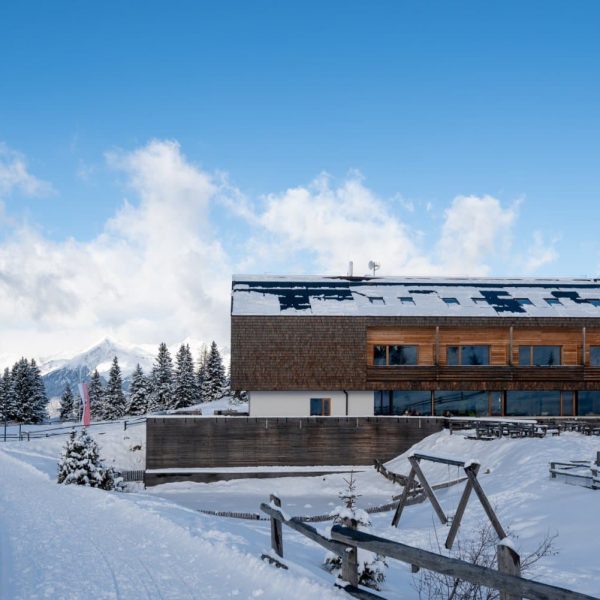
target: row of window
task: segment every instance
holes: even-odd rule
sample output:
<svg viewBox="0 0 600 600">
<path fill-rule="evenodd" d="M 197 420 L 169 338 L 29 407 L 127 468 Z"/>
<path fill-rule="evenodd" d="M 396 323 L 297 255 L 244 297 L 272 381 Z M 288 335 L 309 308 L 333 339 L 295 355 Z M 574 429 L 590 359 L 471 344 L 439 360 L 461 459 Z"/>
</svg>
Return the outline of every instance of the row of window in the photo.
<svg viewBox="0 0 600 600">
<path fill-rule="evenodd" d="M 373 365 L 378 366 L 418 365 L 418 345 L 375 345 L 374 350 Z M 448 366 L 485 366 L 490 364 L 490 345 L 463 345 L 461 346 L 447 346 L 446 362 Z M 538 345 L 524 346 L 518 346 L 519 366 L 561 366 L 561 346 Z M 591 346 L 589 350 L 589 366 L 600 366 L 600 346 Z"/>
<path fill-rule="evenodd" d="M 375 391 L 374 415 L 471 416 L 576 416 L 600 415 L 600 391 L 561 392 L 557 390 L 543 391 L 496 391 L 492 392 L 482 391 L 392 391 Z"/>
<path fill-rule="evenodd" d="M 528 298 L 511 298 L 510 300 L 515 302 L 522 306 L 534 306 L 534 303 Z M 491 306 L 490 302 L 488 298 L 480 297 L 474 297 L 470 299 L 474 304 Z M 398 300 L 405 305 L 415 305 L 414 297 L 409 296 L 398 297 Z M 555 297 L 551 297 L 549 298 L 544 298 L 545 303 L 551 306 L 562 305 L 560 299 Z M 448 305 L 459 305 L 460 303 L 456 297 L 442 297 L 441 300 Z M 594 306 L 600 307 L 600 300 L 596 299 L 590 299 L 585 301 Z M 370 297 L 371 302 L 379 300 L 383 303 L 385 303 L 383 297 Z"/>
</svg>

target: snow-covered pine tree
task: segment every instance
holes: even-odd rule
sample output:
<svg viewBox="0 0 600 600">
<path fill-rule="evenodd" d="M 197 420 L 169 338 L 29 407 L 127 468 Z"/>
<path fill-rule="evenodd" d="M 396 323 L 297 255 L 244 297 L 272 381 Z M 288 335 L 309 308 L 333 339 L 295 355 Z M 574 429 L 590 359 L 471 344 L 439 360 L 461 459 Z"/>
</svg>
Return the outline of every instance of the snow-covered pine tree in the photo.
<svg viewBox="0 0 600 600">
<path fill-rule="evenodd" d="M 368 513 L 356 506 L 356 500 L 360 496 L 357 492 L 353 471 L 348 479 L 344 479 L 347 487 L 339 493 L 339 498 L 343 501 L 343 505 L 336 507 L 330 514 L 335 517 L 333 523 L 356 527 L 369 527 L 371 523 Z M 385 581 L 385 570 L 388 566 L 384 556 L 367 551 L 358 549 L 358 564 L 359 584 L 376 589 L 380 589 L 380 585 Z M 329 551 L 325 557 L 324 568 L 341 577 L 342 560 L 340 556 Z"/>
<path fill-rule="evenodd" d="M 69 420 L 74 417 L 75 407 L 75 401 L 70 384 L 67 383 L 60 402 L 60 417 L 61 421 Z"/>
<path fill-rule="evenodd" d="M 32 383 L 32 396 L 31 403 L 32 407 L 31 422 L 38 423 L 42 422 L 48 417 L 47 410 L 48 400 L 45 387 L 40 370 L 35 360 L 31 359 L 29 367 L 30 376 Z"/>
<path fill-rule="evenodd" d="M 157 411 L 167 409 L 172 405 L 173 391 L 173 368 L 171 356 L 165 343 L 164 342 L 159 345 L 158 355 L 155 360 L 152 371 L 151 380 L 151 390 L 149 408 L 150 411 Z"/>
<path fill-rule="evenodd" d="M 206 393 L 205 384 L 207 371 L 208 361 L 208 357 L 209 353 L 206 345 L 202 344 L 199 358 L 198 363 L 197 375 L 196 375 L 199 398 L 199 402 L 206 402 L 205 391 Z"/>
<path fill-rule="evenodd" d="M 106 389 L 104 393 L 103 406 L 103 418 L 109 420 L 114 420 L 124 417 L 127 407 L 127 401 L 122 388 L 122 379 L 121 372 L 116 355 L 113 360 L 109 374 L 109 378 Z"/>
<path fill-rule="evenodd" d="M 129 391 L 129 403 L 127 412 L 131 415 L 142 415 L 146 413 L 148 409 L 149 393 L 149 385 L 147 380 L 140 365 L 138 363 L 132 375 Z"/>
<path fill-rule="evenodd" d="M 182 344 L 178 351 L 176 358 L 176 363 L 174 375 L 174 388 L 173 401 L 171 407 L 175 409 L 187 407 L 199 402 L 199 394 L 196 376 L 195 377 L 193 360 L 189 345 Z"/>
<path fill-rule="evenodd" d="M 205 378 L 203 384 L 203 397 L 204 401 L 213 401 L 222 398 L 226 392 L 226 376 L 222 358 L 217 346 L 216 342 L 212 341 L 208 355 Z"/>
<path fill-rule="evenodd" d="M 79 436 L 75 437 L 75 431 L 73 430 L 63 450 L 58 466 L 58 484 L 74 484 L 100 488 L 105 490 L 122 489 L 122 480 L 112 467 L 106 467 L 101 460 L 97 444 L 87 433 L 86 429 L 82 429 Z"/>
<path fill-rule="evenodd" d="M 90 403 L 91 417 L 95 420 L 100 420 L 103 418 L 104 408 L 103 403 L 104 391 L 101 378 L 97 369 L 95 369 L 91 377 L 88 389 Z"/>
<path fill-rule="evenodd" d="M 11 370 L 7 367 L 6 367 L 3 374 L 1 384 L 1 390 L 3 405 L 3 420 L 10 421 L 15 420 L 17 411 L 15 395 L 12 385 Z"/>
</svg>

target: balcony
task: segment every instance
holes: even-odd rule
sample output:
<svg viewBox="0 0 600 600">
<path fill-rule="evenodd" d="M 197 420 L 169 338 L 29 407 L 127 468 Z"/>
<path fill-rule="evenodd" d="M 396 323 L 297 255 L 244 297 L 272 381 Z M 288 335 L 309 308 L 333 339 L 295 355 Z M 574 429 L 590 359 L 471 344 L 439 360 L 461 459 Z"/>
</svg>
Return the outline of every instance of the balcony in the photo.
<svg viewBox="0 0 600 600">
<path fill-rule="evenodd" d="M 544 367 L 490 366 L 374 366 L 367 366 L 367 382 L 371 383 L 394 382 L 452 382 L 456 381 L 475 382 L 479 381 L 492 382 L 575 382 L 600 382 L 600 367 L 568 366 Z"/>
</svg>

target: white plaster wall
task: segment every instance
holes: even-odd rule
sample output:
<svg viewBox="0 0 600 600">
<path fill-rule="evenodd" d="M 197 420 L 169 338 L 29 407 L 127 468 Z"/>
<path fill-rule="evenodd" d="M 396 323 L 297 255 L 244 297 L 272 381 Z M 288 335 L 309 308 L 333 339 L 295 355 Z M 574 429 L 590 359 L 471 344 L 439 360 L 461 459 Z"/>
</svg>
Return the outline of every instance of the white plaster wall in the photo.
<svg viewBox="0 0 600 600">
<path fill-rule="evenodd" d="M 290 417 L 296 416 L 305 417 L 310 415 L 310 398 L 331 398 L 331 416 L 346 416 L 346 398 L 343 391 L 284 391 L 250 391 L 249 396 L 249 412 L 251 417 L 273 417 L 277 416 Z M 374 393 L 370 391 L 348 391 L 348 416 L 372 416 L 374 409 Z"/>
</svg>

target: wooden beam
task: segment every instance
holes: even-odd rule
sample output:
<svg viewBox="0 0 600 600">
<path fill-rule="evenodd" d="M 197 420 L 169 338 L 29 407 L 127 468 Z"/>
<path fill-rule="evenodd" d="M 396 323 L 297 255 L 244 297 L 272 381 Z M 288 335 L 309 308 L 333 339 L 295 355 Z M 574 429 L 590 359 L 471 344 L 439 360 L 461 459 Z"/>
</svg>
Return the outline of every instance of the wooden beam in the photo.
<svg viewBox="0 0 600 600">
<path fill-rule="evenodd" d="M 282 529 L 282 525 L 280 521 L 272 517 L 271 518 L 270 524 L 271 526 L 271 545 L 274 552 L 283 559 L 283 548 Z M 277 507 L 281 507 L 281 499 L 271 493 L 270 498 L 271 503 Z"/>
<path fill-rule="evenodd" d="M 452 520 L 451 527 L 446 540 L 445 545 L 446 549 L 451 549 L 452 547 L 468 502 L 473 486 L 471 480 L 468 480 L 460 500 L 455 514 Z M 479 464 L 474 464 L 465 468 L 465 471 L 469 469 L 474 472 L 475 477 L 477 476 L 480 466 Z"/>
<path fill-rule="evenodd" d="M 403 510 L 408 498 L 410 492 L 414 484 L 415 478 L 416 473 L 414 468 L 411 468 L 409 475 L 406 482 L 405 481 L 404 489 L 399 502 L 392 520 L 392 526 L 397 527 L 399 521 Z"/>
<path fill-rule="evenodd" d="M 586 339 L 586 326 L 582 327 L 582 366 L 584 366 L 585 368 L 586 362 L 586 344 L 587 346 Z"/>
<path fill-rule="evenodd" d="M 477 478 L 472 469 L 465 469 L 465 472 L 471 483 L 473 488 L 479 499 L 479 500 L 496 532 L 501 540 L 507 536 L 498 519 L 490 503 Z"/>
<path fill-rule="evenodd" d="M 409 461 L 412 456 L 418 460 L 427 460 L 427 461 L 439 463 L 451 465 L 453 466 L 464 467 L 465 463 L 464 461 L 451 459 L 450 458 L 440 457 L 418 453 L 413 453 L 409 459 Z"/>
<path fill-rule="evenodd" d="M 443 524 L 446 524 L 448 520 L 443 510 L 436 497 L 419 465 L 418 460 L 414 454 L 409 460 L 422 487 L 425 493 L 429 499 L 436 513 Z"/>
<path fill-rule="evenodd" d="M 497 547 L 497 563 L 499 572 L 515 576 L 520 577 L 521 571 L 520 557 L 518 553 L 510 547 L 500 543 Z M 522 596 L 508 592 L 502 591 L 500 594 L 500 600 L 522 600 Z"/>
<path fill-rule="evenodd" d="M 518 594 L 532 600 L 600 600 L 592 596 L 504 573 L 488 568 L 457 559 L 441 555 L 425 550 L 383 538 L 361 531 L 357 531 L 335 524 L 332 528 L 331 535 L 334 540 L 345 545 L 355 545 L 360 548 L 392 558 L 413 565 L 494 589 Z"/>
</svg>

